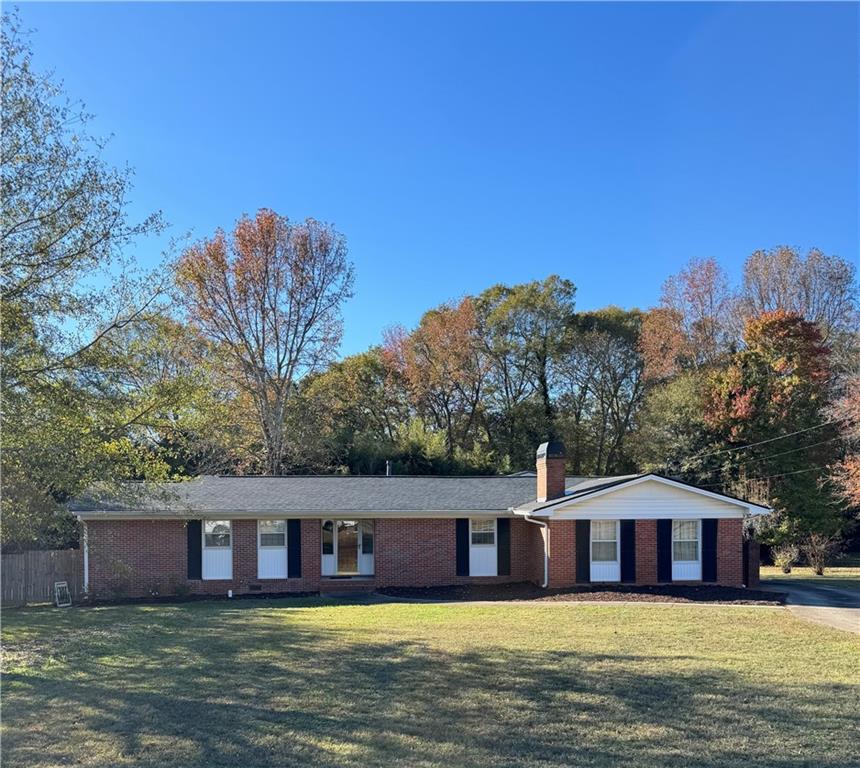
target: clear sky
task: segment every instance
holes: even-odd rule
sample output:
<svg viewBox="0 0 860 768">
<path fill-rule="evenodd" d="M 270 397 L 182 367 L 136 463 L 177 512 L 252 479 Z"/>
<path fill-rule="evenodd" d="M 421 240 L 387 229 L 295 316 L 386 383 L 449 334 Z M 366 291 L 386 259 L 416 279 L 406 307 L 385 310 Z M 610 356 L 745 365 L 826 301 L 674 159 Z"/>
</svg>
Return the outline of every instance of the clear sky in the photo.
<svg viewBox="0 0 860 768">
<path fill-rule="evenodd" d="M 858 4 L 621 4 L 100 4 L 22 5 L 23 24 L 36 29 L 33 45 L 37 67 L 53 69 L 96 116 L 95 131 L 113 135 L 107 158 L 136 168 L 133 213 L 162 209 L 174 235 L 204 236 L 265 205 L 296 219 L 310 215 L 335 224 L 347 237 L 357 274 L 356 295 L 345 309 L 344 354 L 380 341 L 382 329 L 394 323 L 413 325 L 428 307 L 499 282 L 524 282 L 555 272 L 577 283 L 579 308 L 650 306 L 658 300 L 661 281 L 692 257 L 716 256 L 735 278 L 750 251 L 777 245 L 814 246 L 856 261 L 859 251 Z M 152 240 L 138 249 L 141 263 L 156 264 L 163 242 Z"/>
</svg>

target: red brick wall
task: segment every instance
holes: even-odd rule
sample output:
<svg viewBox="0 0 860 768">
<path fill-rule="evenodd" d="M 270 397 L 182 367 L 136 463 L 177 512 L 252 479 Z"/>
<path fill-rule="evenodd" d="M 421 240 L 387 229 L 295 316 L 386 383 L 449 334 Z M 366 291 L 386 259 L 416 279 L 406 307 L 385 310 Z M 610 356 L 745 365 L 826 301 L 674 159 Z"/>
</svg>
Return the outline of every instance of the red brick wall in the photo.
<svg viewBox="0 0 860 768">
<path fill-rule="evenodd" d="M 565 587 L 574 585 L 576 580 L 576 544 L 575 521 L 550 521 L 550 587 Z M 718 521 L 717 558 L 717 583 L 728 586 L 741 586 L 743 581 L 742 538 L 742 519 L 722 519 Z M 636 584 L 657 584 L 657 520 L 636 520 Z"/>
<path fill-rule="evenodd" d="M 233 520 L 233 578 L 229 580 L 186 580 L 186 527 L 183 520 L 133 521 L 92 521 L 88 523 L 90 589 L 97 598 L 177 594 L 184 588 L 194 594 L 225 594 L 229 588 L 236 594 L 250 592 L 250 584 L 260 584 L 263 592 L 318 591 L 320 587 L 320 520 L 302 520 L 302 578 L 263 581 L 257 578 L 256 520 Z M 540 584 L 543 577 L 543 529 L 518 518 L 511 519 L 511 575 L 495 577 L 457 577 L 456 572 L 456 520 L 400 518 L 375 521 L 375 586 L 431 586 L 473 582 L 478 583 L 533 581 Z M 576 584 L 576 561 L 575 520 L 549 521 L 549 587 L 566 587 Z M 718 583 L 738 587 L 743 582 L 742 520 L 726 519 L 718 521 Z M 636 521 L 636 583 L 652 585 L 657 582 L 656 520 Z"/>
<path fill-rule="evenodd" d="M 486 583 L 519 582 L 533 579 L 533 567 L 531 559 L 532 543 L 530 527 L 538 528 L 520 519 L 511 519 L 511 572 L 510 576 L 486 577 L 459 577 L 456 573 L 456 523 L 454 518 L 432 519 L 395 518 L 397 519 L 376 519 L 374 556 L 375 582 L 377 587 L 408 586 L 437 586 L 464 583 Z"/>
<path fill-rule="evenodd" d="M 90 590 L 96 598 L 140 597 L 177 594 L 186 588 L 191 594 L 221 595 L 232 589 L 235 594 L 250 593 L 249 584 L 260 584 L 263 592 L 318 591 L 320 587 L 320 520 L 302 520 L 302 578 L 279 580 L 257 578 L 257 525 L 255 520 L 232 520 L 233 542 L 233 578 L 228 580 L 187 580 L 187 546 L 185 522 L 180 520 L 155 521 L 92 521 L 87 523 L 90 555 Z M 457 577 L 456 572 L 456 539 L 454 519 L 377 519 L 375 526 L 375 586 L 428 586 L 475 582 L 482 583 L 513 582 L 542 579 L 543 566 L 542 543 L 537 567 L 532 554 L 536 547 L 534 530 L 540 533 L 539 528 L 520 519 L 511 519 L 511 575 L 495 577 Z"/>
<path fill-rule="evenodd" d="M 257 580 L 256 520 L 233 520 L 233 580 L 187 580 L 187 543 L 185 522 L 181 520 L 128 520 L 124 521 L 91 521 L 87 523 L 89 550 L 89 577 L 90 589 L 95 598 L 144 597 L 155 594 L 172 595 L 186 590 L 191 594 L 225 594 L 229 588 L 236 594 L 249 592 L 249 583 L 261 583 L 263 592 L 314 591 L 319 590 L 320 552 L 320 520 L 302 520 L 302 578 L 278 580 Z"/>
<path fill-rule="evenodd" d="M 719 584 L 730 586 L 743 586 L 743 519 L 720 519 L 718 523 L 717 540 L 717 580 Z"/>
<path fill-rule="evenodd" d="M 575 556 L 576 548 L 575 521 L 571 520 L 549 521 L 550 539 L 549 538 L 550 559 L 549 569 L 550 575 L 549 586 L 553 588 L 571 586 L 575 584 L 576 578 L 576 569 Z"/>
<path fill-rule="evenodd" d="M 636 520 L 635 525 L 635 549 L 636 571 L 636 583 L 645 585 L 657 583 L 657 520 Z"/>
</svg>

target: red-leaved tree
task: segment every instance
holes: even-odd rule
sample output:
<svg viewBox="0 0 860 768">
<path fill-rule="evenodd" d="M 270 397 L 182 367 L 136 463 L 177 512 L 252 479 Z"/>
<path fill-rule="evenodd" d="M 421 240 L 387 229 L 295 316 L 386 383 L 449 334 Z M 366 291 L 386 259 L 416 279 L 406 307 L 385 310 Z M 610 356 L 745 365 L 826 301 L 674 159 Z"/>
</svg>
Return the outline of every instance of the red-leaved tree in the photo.
<svg viewBox="0 0 860 768">
<path fill-rule="evenodd" d="M 285 449 L 285 408 L 297 380 L 304 375 L 320 369 L 334 358 L 342 333 L 341 305 L 352 295 L 353 269 L 347 258 L 346 240 L 333 227 L 310 218 L 299 224 L 264 208 L 253 218 L 243 215 L 230 235 L 220 231 L 186 250 L 177 263 L 176 277 L 190 320 L 223 354 L 231 380 L 254 404 L 265 453 L 262 464 L 268 474 L 280 473 Z"/>
</svg>

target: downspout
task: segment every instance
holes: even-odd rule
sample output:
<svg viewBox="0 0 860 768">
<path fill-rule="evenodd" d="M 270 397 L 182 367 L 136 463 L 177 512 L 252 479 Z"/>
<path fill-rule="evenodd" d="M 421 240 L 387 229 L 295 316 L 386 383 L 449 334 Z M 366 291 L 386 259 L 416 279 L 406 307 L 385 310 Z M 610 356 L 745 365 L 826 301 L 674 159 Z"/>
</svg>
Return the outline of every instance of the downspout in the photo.
<svg viewBox="0 0 860 768">
<path fill-rule="evenodd" d="M 520 515 L 525 521 L 539 526 L 543 528 L 545 532 L 544 545 L 544 572 L 543 581 L 540 586 L 544 589 L 548 587 L 549 575 L 549 547 L 550 531 L 547 523 L 530 517 L 528 512 L 519 512 L 512 508 L 509 510 L 516 515 Z"/>
</svg>

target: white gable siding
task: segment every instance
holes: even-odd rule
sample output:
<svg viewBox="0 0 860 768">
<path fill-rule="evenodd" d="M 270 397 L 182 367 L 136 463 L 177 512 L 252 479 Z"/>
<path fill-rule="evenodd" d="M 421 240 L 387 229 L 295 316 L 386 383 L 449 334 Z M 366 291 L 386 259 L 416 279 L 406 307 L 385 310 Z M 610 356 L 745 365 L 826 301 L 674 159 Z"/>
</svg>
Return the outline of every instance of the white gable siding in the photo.
<svg viewBox="0 0 860 768">
<path fill-rule="evenodd" d="M 576 503 L 555 507 L 551 515 L 552 519 L 578 518 L 595 519 L 628 519 L 739 518 L 743 517 L 744 510 L 739 506 L 700 494 L 693 490 L 670 485 L 654 480 L 647 480 L 640 483 L 610 491 L 599 496 L 584 499 Z"/>
</svg>

